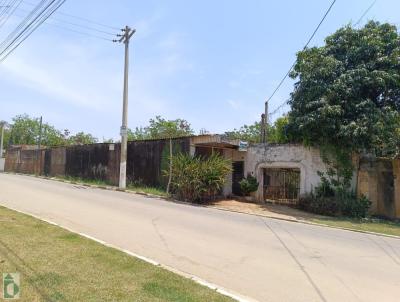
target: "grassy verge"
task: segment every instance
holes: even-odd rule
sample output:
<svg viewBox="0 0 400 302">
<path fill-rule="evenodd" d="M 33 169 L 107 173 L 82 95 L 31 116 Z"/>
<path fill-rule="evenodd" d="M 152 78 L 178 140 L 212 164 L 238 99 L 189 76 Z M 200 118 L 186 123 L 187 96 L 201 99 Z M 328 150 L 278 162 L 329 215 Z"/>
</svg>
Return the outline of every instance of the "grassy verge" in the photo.
<svg viewBox="0 0 400 302">
<path fill-rule="evenodd" d="M 164 197 L 168 197 L 169 196 L 166 192 L 166 191 L 160 188 L 133 184 L 129 184 L 128 183 L 127 190 L 132 191 L 137 191 L 135 192 L 150 194 Z M 66 177 L 56 177 L 56 179 L 69 181 L 74 183 L 81 184 L 95 185 L 102 186 L 115 186 L 103 180 L 99 180 L 87 179 L 76 177 L 64 176 Z"/>
<path fill-rule="evenodd" d="M 233 301 L 229 298 L 221 295 L 212 290 L 158 267 L 152 265 L 114 249 L 106 247 L 93 241 L 28 216 L 0 207 L 0 273 L 9 273 L 19 272 L 21 277 L 21 301 L 179 301 Z"/>
<path fill-rule="evenodd" d="M 56 179 L 69 181 L 74 183 L 83 184 L 93 185 L 106 186 L 112 186 L 111 184 L 103 180 L 95 179 L 87 179 L 78 177 L 66 176 L 64 177 L 55 177 Z"/>
<path fill-rule="evenodd" d="M 373 232 L 390 235 L 400 236 L 400 222 L 396 222 L 385 220 L 377 219 L 373 219 L 357 220 L 345 218 L 339 218 L 326 217 L 322 218 L 314 218 L 308 219 L 312 222 L 331 226 L 336 227 L 340 227 L 357 230 L 364 231 Z"/>
<path fill-rule="evenodd" d="M 143 186 L 139 185 L 129 184 L 127 188 L 129 190 L 145 193 L 155 195 L 166 197 L 170 196 L 166 193 L 166 191 L 160 188 Z"/>
</svg>

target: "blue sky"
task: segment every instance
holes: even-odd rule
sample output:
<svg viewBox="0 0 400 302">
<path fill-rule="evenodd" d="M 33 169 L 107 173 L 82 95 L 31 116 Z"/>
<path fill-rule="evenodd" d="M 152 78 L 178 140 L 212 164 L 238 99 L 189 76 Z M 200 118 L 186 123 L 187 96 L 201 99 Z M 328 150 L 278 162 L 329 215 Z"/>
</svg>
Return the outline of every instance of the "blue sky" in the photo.
<svg viewBox="0 0 400 302">
<path fill-rule="evenodd" d="M 197 132 L 202 127 L 213 133 L 219 133 L 254 122 L 262 112 L 265 99 L 269 96 L 293 62 L 297 51 L 302 48 L 330 4 L 331 0 L 277 1 L 258 0 L 240 1 L 236 0 L 192 1 L 176 0 L 160 1 L 121 1 L 67 0 L 60 11 L 118 27 L 129 25 L 137 29 L 131 45 L 131 63 L 129 105 L 129 128 L 145 125 L 150 118 L 159 115 L 169 119 L 186 118 Z M 100 138 L 118 138 L 121 121 L 123 62 L 123 46 L 81 35 L 45 23 L 28 40 L 0 65 L 0 119 L 9 120 L 15 115 L 25 113 L 34 116 L 43 116 L 44 120 L 60 129 L 89 132 Z M 338 0 L 311 45 L 321 45 L 324 37 L 349 22 L 355 23 L 373 0 Z M 378 0 L 361 24 L 370 19 L 400 24 L 400 0 Z M 288 98 L 294 83 L 288 79 L 270 103 L 271 111 Z M 16 15 L 0 33 L 0 39 L 21 19 Z M 73 22 L 79 21 L 56 13 L 55 18 Z M 288 110 L 284 107 L 274 118 Z M 20 8 L 29 9 L 29 4 L 23 4 Z M 98 28 L 104 30 L 114 32 L 110 29 Z"/>
</svg>

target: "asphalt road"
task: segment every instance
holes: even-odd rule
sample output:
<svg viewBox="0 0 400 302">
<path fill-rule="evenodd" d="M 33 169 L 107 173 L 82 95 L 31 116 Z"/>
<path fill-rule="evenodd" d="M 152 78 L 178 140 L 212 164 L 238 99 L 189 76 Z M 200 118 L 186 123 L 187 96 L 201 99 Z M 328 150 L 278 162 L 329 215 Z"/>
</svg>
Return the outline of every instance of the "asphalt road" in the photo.
<svg viewBox="0 0 400 302">
<path fill-rule="evenodd" d="M 95 189 L 25 176 L 0 174 L 0 204 L 53 221 L 78 232 L 82 232 L 138 254 L 143 255 L 231 290 L 236 293 L 261 301 L 377 301 L 381 302 L 400 301 L 400 240 L 384 237 L 259 217 L 179 204 L 132 194 Z"/>
</svg>

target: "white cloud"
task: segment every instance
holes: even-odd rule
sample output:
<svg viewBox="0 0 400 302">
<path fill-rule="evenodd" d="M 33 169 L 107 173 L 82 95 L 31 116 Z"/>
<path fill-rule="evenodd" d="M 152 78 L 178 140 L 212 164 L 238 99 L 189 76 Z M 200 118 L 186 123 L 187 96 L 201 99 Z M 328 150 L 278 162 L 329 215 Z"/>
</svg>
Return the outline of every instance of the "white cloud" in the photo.
<svg viewBox="0 0 400 302">
<path fill-rule="evenodd" d="M 242 106 L 241 102 L 236 100 L 231 100 L 233 99 L 227 101 L 227 102 L 232 109 L 236 110 L 240 110 Z"/>
</svg>

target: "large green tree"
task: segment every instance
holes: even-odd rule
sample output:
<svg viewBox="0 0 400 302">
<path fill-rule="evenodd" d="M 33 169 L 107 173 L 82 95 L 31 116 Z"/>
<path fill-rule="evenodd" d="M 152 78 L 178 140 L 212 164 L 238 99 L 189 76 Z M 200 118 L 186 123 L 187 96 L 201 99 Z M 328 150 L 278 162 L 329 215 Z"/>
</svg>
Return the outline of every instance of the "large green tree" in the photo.
<svg viewBox="0 0 400 302">
<path fill-rule="evenodd" d="M 40 131 L 40 118 L 31 117 L 26 114 L 18 115 L 12 119 L 12 120 L 5 129 L 4 134 L 4 144 L 6 149 L 10 145 L 37 145 L 39 141 Z M 50 147 L 64 145 L 79 145 L 96 143 L 98 140 L 91 134 L 80 132 L 74 135 L 70 135 L 70 131 L 66 129 L 62 131 L 58 130 L 53 126 L 47 123 L 42 123 L 41 140 L 41 145 Z"/>
<path fill-rule="evenodd" d="M 359 30 L 349 26 L 345 26 L 326 38 L 324 46 L 305 49 L 297 54 L 297 61 L 291 74 L 292 78 L 297 80 L 294 91 L 291 95 L 290 102 L 292 109 L 289 115 L 289 124 L 288 129 L 291 135 L 306 143 L 327 147 L 332 150 L 339 149 L 351 151 L 375 151 L 378 155 L 382 154 L 394 156 L 399 156 L 400 134 L 400 38 L 396 27 L 387 23 L 383 24 L 371 21 Z"/>
<path fill-rule="evenodd" d="M 21 144 L 33 145 L 38 144 L 39 140 L 40 132 L 40 118 L 33 118 L 25 114 L 23 115 L 19 115 L 13 118 L 10 124 L 7 132 L 6 141 L 7 145 L 12 144 L 16 145 Z M 41 146 L 51 146 L 62 145 L 64 142 L 64 137 L 62 133 L 54 127 L 44 122 L 42 125 Z"/>
<path fill-rule="evenodd" d="M 182 119 L 169 120 L 165 119 L 160 116 L 157 116 L 153 119 L 149 119 L 149 125 L 145 127 L 138 127 L 134 130 L 128 129 L 128 139 L 131 140 L 155 139 L 162 138 L 170 138 L 188 136 L 195 134 L 190 124 L 186 120 Z"/>
<path fill-rule="evenodd" d="M 79 132 L 74 135 L 70 136 L 66 139 L 66 143 L 72 145 L 78 145 L 93 144 L 98 142 L 98 139 L 89 133 Z"/>
<path fill-rule="evenodd" d="M 261 139 L 261 122 L 255 122 L 250 125 L 245 125 L 238 129 L 234 129 L 233 131 L 229 131 L 225 133 L 230 139 L 238 139 L 252 143 L 260 143 Z M 267 132 L 267 141 L 270 143 L 286 143 L 290 141 L 290 138 L 287 133 L 288 116 L 283 116 L 275 120 L 275 121 L 272 125 L 268 125 Z"/>
</svg>

